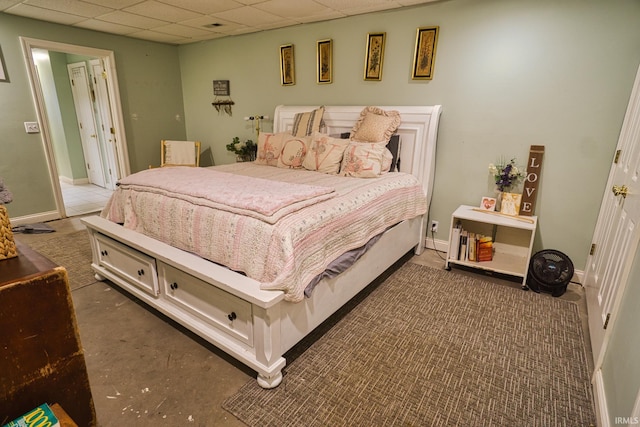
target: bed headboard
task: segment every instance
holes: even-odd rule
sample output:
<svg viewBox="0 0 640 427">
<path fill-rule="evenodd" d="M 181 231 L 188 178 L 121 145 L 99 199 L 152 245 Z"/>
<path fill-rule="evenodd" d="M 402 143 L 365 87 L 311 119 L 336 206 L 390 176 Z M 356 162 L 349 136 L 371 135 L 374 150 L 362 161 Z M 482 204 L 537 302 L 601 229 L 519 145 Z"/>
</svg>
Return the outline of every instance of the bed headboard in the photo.
<svg viewBox="0 0 640 427">
<path fill-rule="evenodd" d="M 395 110 L 399 112 L 401 117 L 401 123 L 397 131 L 401 139 L 401 149 L 400 153 L 401 165 L 401 171 L 413 174 L 422 184 L 429 201 L 431 200 L 435 168 L 435 162 L 437 135 L 441 105 L 433 106 L 378 106 L 385 110 Z M 327 127 L 326 134 L 338 134 L 351 131 L 361 112 L 365 106 L 325 106 L 323 119 Z M 275 108 L 273 132 L 283 132 L 292 130 L 294 117 L 296 113 L 312 111 L 320 106 L 290 106 L 280 105 Z"/>
</svg>

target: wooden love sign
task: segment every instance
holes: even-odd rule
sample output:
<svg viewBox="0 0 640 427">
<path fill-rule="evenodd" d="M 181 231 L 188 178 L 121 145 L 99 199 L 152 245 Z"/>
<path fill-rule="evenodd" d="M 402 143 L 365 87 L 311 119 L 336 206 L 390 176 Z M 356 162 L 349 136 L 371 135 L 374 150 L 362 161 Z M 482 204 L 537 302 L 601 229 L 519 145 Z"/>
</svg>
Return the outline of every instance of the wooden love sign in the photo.
<svg viewBox="0 0 640 427">
<path fill-rule="evenodd" d="M 522 198 L 521 207 L 519 214 L 523 216 L 532 216 L 534 211 L 540 174 L 544 152 L 544 146 L 536 145 L 531 145 L 527 167 L 527 174 L 525 180 Z"/>
</svg>

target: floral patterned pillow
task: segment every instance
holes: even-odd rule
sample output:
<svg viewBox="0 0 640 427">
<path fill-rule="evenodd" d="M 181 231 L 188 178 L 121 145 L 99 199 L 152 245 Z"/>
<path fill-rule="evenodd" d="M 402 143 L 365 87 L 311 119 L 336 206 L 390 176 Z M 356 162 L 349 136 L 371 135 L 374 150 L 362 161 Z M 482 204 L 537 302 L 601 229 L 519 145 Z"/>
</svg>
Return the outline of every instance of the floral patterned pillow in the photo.
<svg viewBox="0 0 640 427">
<path fill-rule="evenodd" d="M 377 177 L 389 171 L 393 156 L 390 151 L 386 148 L 386 141 L 375 143 L 351 141 L 345 152 L 341 165 L 340 175 L 346 176 L 366 178 Z"/>
<path fill-rule="evenodd" d="M 297 137 L 290 135 L 288 135 L 283 138 L 283 144 L 280 156 L 278 158 L 277 167 L 284 168 L 302 168 L 303 164 L 309 145 L 310 137 Z"/>
<path fill-rule="evenodd" d="M 401 121 L 400 112 L 393 110 L 387 111 L 377 107 L 370 106 L 363 109 L 357 122 L 355 123 L 351 133 L 351 140 L 371 142 L 388 141 L 400 125 Z"/>
<path fill-rule="evenodd" d="M 350 141 L 346 139 L 335 138 L 328 135 L 316 132 L 311 140 L 310 146 L 302 165 L 305 169 L 330 174 L 338 174 L 343 157 L 344 152 Z"/>
<path fill-rule="evenodd" d="M 274 166 L 278 166 L 278 160 L 281 154 L 285 138 L 294 136 L 286 133 L 260 133 L 258 140 L 258 149 L 255 163 L 263 165 Z"/>
</svg>

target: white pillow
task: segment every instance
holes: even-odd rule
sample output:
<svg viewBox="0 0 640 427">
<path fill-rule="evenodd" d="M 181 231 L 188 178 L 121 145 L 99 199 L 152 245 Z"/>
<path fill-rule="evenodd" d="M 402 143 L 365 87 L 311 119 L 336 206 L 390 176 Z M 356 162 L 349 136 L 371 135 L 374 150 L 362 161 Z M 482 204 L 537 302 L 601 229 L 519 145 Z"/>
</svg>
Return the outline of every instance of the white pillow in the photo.
<svg viewBox="0 0 640 427">
<path fill-rule="evenodd" d="M 341 165 L 340 171 L 340 175 L 347 176 L 365 178 L 377 177 L 389 171 L 392 160 L 392 154 L 386 147 L 386 141 L 375 143 L 351 141 L 345 151 Z"/>
<path fill-rule="evenodd" d="M 330 174 L 336 174 L 339 172 L 344 152 L 350 142 L 349 140 L 332 137 L 328 135 L 316 132 L 311 140 L 310 146 L 302 164 L 305 169 Z"/>
</svg>

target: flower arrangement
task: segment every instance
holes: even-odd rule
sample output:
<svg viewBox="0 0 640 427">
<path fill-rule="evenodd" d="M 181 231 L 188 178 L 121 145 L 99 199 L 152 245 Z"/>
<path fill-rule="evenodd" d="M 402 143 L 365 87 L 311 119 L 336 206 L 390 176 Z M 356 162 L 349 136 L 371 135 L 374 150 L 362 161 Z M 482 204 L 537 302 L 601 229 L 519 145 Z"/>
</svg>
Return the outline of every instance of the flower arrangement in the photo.
<svg viewBox="0 0 640 427">
<path fill-rule="evenodd" d="M 231 152 L 244 161 L 251 161 L 255 160 L 257 152 L 257 144 L 250 140 L 246 140 L 243 144 L 238 137 L 234 137 L 231 143 L 226 145 L 226 149 Z"/>
<path fill-rule="evenodd" d="M 524 174 L 520 171 L 515 162 L 515 158 L 512 158 L 510 161 L 506 162 L 501 158 L 497 164 L 489 163 L 489 172 L 493 177 L 498 190 L 501 192 L 508 191 L 514 185 L 524 177 Z"/>
</svg>

